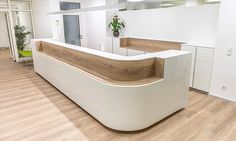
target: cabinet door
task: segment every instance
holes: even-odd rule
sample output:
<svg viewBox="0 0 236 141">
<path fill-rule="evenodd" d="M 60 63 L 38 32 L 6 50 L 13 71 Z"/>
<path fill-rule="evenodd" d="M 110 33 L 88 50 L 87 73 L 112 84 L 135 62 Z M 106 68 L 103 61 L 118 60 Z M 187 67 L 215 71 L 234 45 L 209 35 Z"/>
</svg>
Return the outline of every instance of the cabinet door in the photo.
<svg viewBox="0 0 236 141">
<path fill-rule="evenodd" d="M 210 84 L 211 80 L 212 68 L 214 56 L 214 50 L 215 49 L 211 48 L 198 47 L 196 52 L 196 59 L 195 68 L 194 79 L 193 88 L 195 88 L 204 91 L 209 92 Z"/>
<path fill-rule="evenodd" d="M 190 75 L 190 79 L 189 86 L 192 87 L 193 87 L 193 82 L 194 72 L 195 64 L 196 50 L 196 46 L 186 45 L 182 45 L 181 50 L 191 52 L 192 54 L 191 69 Z"/>
</svg>

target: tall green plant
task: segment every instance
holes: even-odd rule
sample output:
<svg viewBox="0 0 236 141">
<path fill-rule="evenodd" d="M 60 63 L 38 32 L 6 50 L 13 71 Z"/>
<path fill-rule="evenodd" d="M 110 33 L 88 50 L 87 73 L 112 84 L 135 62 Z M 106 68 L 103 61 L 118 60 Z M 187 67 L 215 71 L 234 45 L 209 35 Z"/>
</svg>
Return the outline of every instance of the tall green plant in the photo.
<svg viewBox="0 0 236 141">
<path fill-rule="evenodd" d="M 113 18 L 113 20 L 109 23 L 108 27 L 111 28 L 114 36 L 117 37 L 119 36 L 119 31 L 123 28 L 125 28 L 125 25 L 124 24 L 116 14 Z"/>
<path fill-rule="evenodd" d="M 29 33 L 30 34 L 32 33 L 27 31 L 26 30 L 25 26 L 21 26 L 17 25 L 13 28 L 15 29 L 15 34 L 17 47 L 19 51 L 25 50 L 24 49 L 26 46 L 27 45 L 26 41 L 26 37 Z"/>
</svg>

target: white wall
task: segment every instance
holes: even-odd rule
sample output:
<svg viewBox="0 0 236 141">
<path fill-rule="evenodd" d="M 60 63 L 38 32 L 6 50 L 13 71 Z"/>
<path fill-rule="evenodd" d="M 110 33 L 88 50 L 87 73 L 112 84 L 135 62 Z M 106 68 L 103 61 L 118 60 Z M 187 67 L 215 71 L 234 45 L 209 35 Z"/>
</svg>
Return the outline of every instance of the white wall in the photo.
<svg viewBox="0 0 236 141">
<path fill-rule="evenodd" d="M 10 47 L 9 38 L 7 27 L 7 24 L 5 14 L 2 12 L 0 12 L 0 48 L 5 47 L 3 48 L 8 47 Z"/>
<path fill-rule="evenodd" d="M 221 97 L 234 101 L 236 101 L 236 89 L 235 84 L 236 86 L 236 53 L 235 55 L 236 47 L 236 15 L 235 17 L 236 9 L 236 1 L 234 0 L 222 0 L 221 3 L 219 19 L 218 31 L 217 38 L 215 56 L 213 70 L 211 89 L 210 94 L 213 95 Z M 232 48 L 233 52 L 232 56 L 227 56 L 227 48 Z M 222 89 L 222 86 L 226 86 L 226 90 Z"/>
<path fill-rule="evenodd" d="M 64 32 L 63 17 L 62 15 L 48 15 L 46 16 L 50 17 L 52 26 L 52 37 L 57 40 L 65 42 L 64 41 Z M 57 11 L 61 10 L 60 9 L 60 0 L 50 0 L 50 12 Z"/>
<path fill-rule="evenodd" d="M 60 0 L 34 0 L 33 6 L 33 10 L 35 29 L 36 38 L 53 38 L 60 41 L 64 42 L 64 30 L 63 19 L 62 15 L 47 15 L 48 12 L 59 11 L 60 9 Z M 97 11 L 95 12 L 81 13 L 77 14 L 80 16 L 80 25 L 81 29 L 80 31 L 83 36 L 82 42 L 82 46 L 96 49 L 100 50 L 101 46 L 105 46 L 106 44 L 106 18 L 105 11 Z M 75 2 L 80 2 L 82 8 L 88 7 L 92 7 L 101 5 L 105 5 L 105 0 L 64 0 L 62 1 Z M 40 7 L 45 7 L 43 8 Z"/>
<path fill-rule="evenodd" d="M 218 19 L 218 15 L 219 5 L 207 5 L 203 6 L 183 7 L 179 7 L 156 9 L 147 10 L 131 11 L 119 12 L 119 16 L 124 20 L 126 24 L 126 28 L 124 36 L 137 37 L 152 39 L 157 39 L 179 41 L 185 41 L 191 44 L 195 44 L 209 46 L 214 46 L 215 44 L 216 35 Z"/>
<path fill-rule="evenodd" d="M 35 38 L 52 38 L 52 26 L 50 16 L 47 15 L 47 14 L 50 10 L 50 1 L 48 0 L 32 0 L 33 19 L 34 23 L 34 28 Z"/>
<path fill-rule="evenodd" d="M 84 14 L 86 18 L 86 24 L 87 42 L 87 47 L 99 50 L 101 50 L 101 48 L 105 48 L 106 46 L 106 12 L 104 11 L 97 11 L 93 12 L 89 12 Z M 92 7 L 104 5 L 106 4 L 106 1 L 104 0 L 84 0 L 83 3 L 84 5 L 85 3 L 85 7 Z"/>
<path fill-rule="evenodd" d="M 101 46 L 105 46 L 106 40 L 106 18 L 105 11 L 97 11 L 95 12 L 81 13 L 77 14 L 80 16 L 80 30 L 81 34 L 83 37 L 81 44 L 81 46 L 87 47 L 99 50 L 101 49 Z M 58 40 L 60 41 L 64 41 L 64 31 L 63 20 L 62 15 L 50 15 L 49 17 L 51 18 L 52 24 L 52 30 L 53 38 Z M 81 4 L 81 8 L 92 7 L 101 5 L 105 5 L 105 0 L 63 0 L 65 1 L 76 2 L 80 2 Z M 60 10 L 60 6 L 59 4 L 60 0 L 50 0 L 50 4 L 51 6 L 50 11 L 58 11 Z"/>
<path fill-rule="evenodd" d="M 63 19 L 63 15 L 48 15 L 46 16 L 50 17 L 52 26 L 52 38 L 53 38 L 59 41 L 65 42 L 64 27 Z M 81 0 L 50 0 L 50 12 L 59 11 L 60 11 L 60 1 L 71 2 L 76 2 L 81 3 Z M 83 45 L 83 42 L 82 43 Z"/>
</svg>

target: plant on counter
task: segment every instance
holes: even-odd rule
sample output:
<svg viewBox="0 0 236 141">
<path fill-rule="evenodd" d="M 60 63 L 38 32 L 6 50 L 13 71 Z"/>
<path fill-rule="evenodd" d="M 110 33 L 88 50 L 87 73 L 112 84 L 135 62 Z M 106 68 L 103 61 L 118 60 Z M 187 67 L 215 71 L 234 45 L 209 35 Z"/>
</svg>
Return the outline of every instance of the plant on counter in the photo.
<svg viewBox="0 0 236 141">
<path fill-rule="evenodd" d="M 125 26 L 123 22 L 122 22 L 118 16 L 119 15 L 115 15 L 113 18 L 113 20 L 109 23 L 108 27 L 112 29 L 113 35 L 115 37 L 119 37 L 120 35 L 120 30 L 123 28 L 125 28 Z"/>
<path fill-rule="evenodd" d="M 23 53 L 24 55 L 25 50 L 24 50 L 27 45 L 26 40 L 26 36 L 32 33 L 27 31 L 26 30 L 25 26 L 21 26 L 17 25 L 14 27 L 15 31 L 16 43 L 17 47 L 20 57 L 24 57 Z M 28 51 L 26 51 L 26 52 L 30 52 Z"/>
</svg>

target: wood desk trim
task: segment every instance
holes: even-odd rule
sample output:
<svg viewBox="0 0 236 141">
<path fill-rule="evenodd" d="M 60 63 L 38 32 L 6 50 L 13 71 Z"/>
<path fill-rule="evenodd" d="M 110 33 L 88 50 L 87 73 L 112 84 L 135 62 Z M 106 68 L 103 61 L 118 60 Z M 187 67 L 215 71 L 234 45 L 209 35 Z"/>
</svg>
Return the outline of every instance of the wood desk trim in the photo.
<svg viewBox="0 0 236 141">
<path fill-rule="evenodd" d="M 181 46 L 182 42 L 165 41 L 159 40 L 142 39 L 138 38 L 131 38 L 127 37 L 129 38 L 120 38 L 120 47 L 123 48 L 132 49 L 141 51 L 150 52 L 156 52 L 168 50 L 181 50 Z"/>
<path fill-rule="evenodd" d="M 128 61 L 120 60 L 116 60 L 110 59 L 95 55 L 72 49 L 42 41 L 38 41 L 36 44 L 36 50 L 59 60 L 80 69 L 101 79 L 107 82 L 112 84 L 127 85 L 141 85 L 151 83 L 163 79 L 164 75 L 164 59 L 158 58 L 151 58 L 140 60 L 132 60 Z"/>
</svg>

